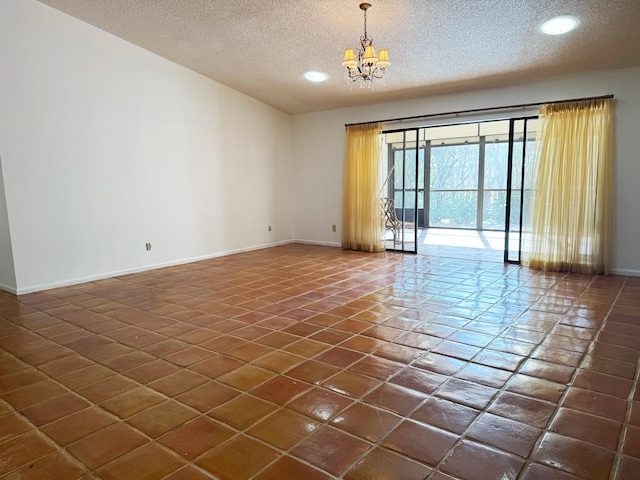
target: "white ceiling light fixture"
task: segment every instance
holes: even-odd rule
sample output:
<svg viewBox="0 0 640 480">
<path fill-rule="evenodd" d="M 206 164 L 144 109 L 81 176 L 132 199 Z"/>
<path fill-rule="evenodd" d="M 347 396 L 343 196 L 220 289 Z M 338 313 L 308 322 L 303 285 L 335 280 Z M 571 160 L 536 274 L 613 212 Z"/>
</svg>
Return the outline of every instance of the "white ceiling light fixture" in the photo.
<svg viewBox="0 0 640 480">
<path fill-rule="evenodd" d="M 342 66 L 346 68 L 347 79 L 354 82 L 360 80 L 364 81 L 362 86 L 370 87 L 375 79 L 379 79 L 383 77 L 387 68 L 392 64 L 389 60 L 389 55 L 387 49 L 381 49 L 377 54 L 373 45 L 373 38 L 367 35 L 366 18 L 367 11 L 371 9 L 372 5 L 368 3 L 361 3 L 359 6 L 364 13 L 364 35 L 360 37 L 360 46 L 357 50 L 357 54 L 353 49 L 349 48 L 345 50 Z"/>
<path fill-rule="evenodd" d="M 577 18 L 570 16 L 564 15 L 562 16 L 554 17 L 544 22 L 540 27 L 542 32 L 549 35 L 559 35 L 567 33 L 573 30 L 577 27 L 579 22 Z"/>
<path fill-rule="evenodd" d="M 316 71 L 308 71 L 303 74 L 303 75 L 306 79 L 312 82 L 317 83 L 323 82 L 328 79 L 328 75 L 322 72 Z"/>
</svg>

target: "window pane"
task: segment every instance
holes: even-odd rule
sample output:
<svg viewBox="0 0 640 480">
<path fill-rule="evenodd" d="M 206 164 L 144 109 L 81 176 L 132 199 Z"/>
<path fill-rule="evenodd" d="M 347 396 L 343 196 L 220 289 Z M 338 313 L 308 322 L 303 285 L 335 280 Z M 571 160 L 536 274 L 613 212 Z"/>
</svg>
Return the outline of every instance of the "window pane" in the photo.
<svg viewBox="0 0 640 480">
<path fill-rule="evenodd" d="M 402 191 L 395 191 L 394 194 L 394 205 L 395 209 L 402 208 L 403 203 L 402 198 L 403 200 L 403 196 Z"/>
<path fill-rule="evenodd" d="M 487 143 L 485 146 L 485 174 L 484 185 L 485 189 L 506 189 L 507 184 L 508 156 L 508 143 Z"/>
<path fill-rule="evenodd" d="M 397 210 L 403 207 L 403 205 L 408 209 L 414 209 L 415 195 L 415 191 L 405 191 L 404 197 L 406 204 L 403 204 L 402 195 L 402 191 L 395 191 L 393 201 L 394 199 L 394 205 Z M 418 208 L 423 210 L 424 206 L 424 191 L 420 189 L 418 199 Z"/>
<path fill-rule="evenodd" d="M 400 150 L 394 151 L 394 156 L 395 168 L 393 174 L 394 187 L 400 189 L 404 186 L 407 189 L 416 189 L 416 149 L 407 149 L 406 151 Z M 420 154 L 420 158 L 423 165 L 423 153 L 421 149 Z M 422 172 L 424 171 L 424 167 L 422 167 Z"/>
<path fill-rule="evenodd" d="M 410 150 L 406 150 L 405 157 L 405 189 L 415 190 L 416 186 L 416 152 L 415 148 Z"/>
<path fill-rule="evenodd" d="M 528 139 L 526 143 L 525 160 L 525 178 L 524 189 L 531 189 L 531 183 L 533 175 L 533 166 L 535 143 L 535 139 Z"/>
<path fill-rule="evenodd" d="M 418 184 L 416 188 L 423 189 L 425 185 L 425 162 L 424 157 L 425 153 L 424 146 L 419 149 L 418 172 Z"/>
<path fill-rule="evenodd" d="M 394 150 L 394 163 L 395 167 L 393 172 L 393 176 L 394 188 L 399 189 L 404 188 L 403 177 L 403 167 L 404 167 L 403 163 L 404 151 L 402 150 Z"/>
<path fill-rule="evenodd" d="M 505 226 L 506 204 L 506 190 L 485 190 L 483 202 L 483 223 L 482 228 L 489 230 L 504 230 Z"/>
<path fill-rule="evenodd" d="M 430 195 L 430 226 L 434 227 L 457 228 L 476 228 L 477 191 L 432 192 Z"/>
<path fill-rule="evenodd" d="M 522 155 L 523 141 L 514 141 L 513 146 L 513 156 L 512 165 L 513 173 L 512 177 L 511 188 L 518 191 L 521 187 L 522 181 Z"/>
<path fill-rule="evenodd" d="M 520 214 L 521 210 L 520 206 L 521 198 L 520 190 L 513 190 L 511 197 L 510 224 L 509 230 L 507 233 L 509 239 L 508 244 L 508 260 L 519 260 L 520 238 Z"/>
<path fill-rule="evenodd" d="M 464 189 L 477 189 L 478 183 L 478 151 L 479 147 L 476 143 L 472 145 L 460 145 L 433 147 L 431 151 L 431 190 L 437 190 Z"/>
<path fill-rule="evenodd" d="M 404 205 L 403 202 L 403 191 L 396 191 L 394 194 L 394 206 L 398 219 L 404 222 L 416 222 L 416 214 L 414 206 L 415 198 L 415 191 L 404 191 Z"/>
<path fill-rule="evenodd" d="M 404 191 L 404 199 L 405 203 L 403 203 L 403 191 L 395 191 L 394 205 L 396 209 L 400 209 L 404 207 L 407 208 L 413 208 L 414 203 L 415 199 L 415 192 L 411 191 Z"/>
</svg>

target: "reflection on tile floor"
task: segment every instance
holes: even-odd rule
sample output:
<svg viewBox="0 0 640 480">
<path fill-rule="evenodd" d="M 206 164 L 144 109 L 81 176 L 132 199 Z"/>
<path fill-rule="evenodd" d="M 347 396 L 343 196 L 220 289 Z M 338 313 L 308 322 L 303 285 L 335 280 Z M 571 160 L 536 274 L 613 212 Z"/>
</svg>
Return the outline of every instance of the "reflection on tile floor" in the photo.
<svg viewBox="0 0 640 480">
<path fill-rule="evenodd" d="M 418 253 L 422 254 L 481 261 L 503 263 L 504 259 L 505 233 L 500 231 L 430 228 L 419 230 L 419 246 Z M 514 239 L 514 245 L 517 245 L 517 239 Z"/>
<path fill-rule="evenodd" d="M 363 254 L 310 245 L 289 245 L 22 296 L 0 293 L 0 479 L 112 480 L 299 479 L 567 480 L 640 479 L 640 391 L 637 386 L 640 351 L 640 278 L 542 273 L 499 263 L 431 255 Z"/>
<path fill-rule="evenodd" d="M 417 230 L 418 254 L 433 256 L 500 263 L 504 262 L 505 234 L 499 231 L 486 231 L 436 228 L 422 229 Z M 406 229 L 398 232 L 394 241 L 391 232 L 386 232 L 385 247 L 390 250 L 407 251 L 413 251 L 415 246 L 415 238 L 416 232 L 412 229 Z M 518 245 L 518 239 L 514 237 L 512 245 Z M 513 251 L 512 257 L 517 259 L 517 251 Z"/>
</svg>

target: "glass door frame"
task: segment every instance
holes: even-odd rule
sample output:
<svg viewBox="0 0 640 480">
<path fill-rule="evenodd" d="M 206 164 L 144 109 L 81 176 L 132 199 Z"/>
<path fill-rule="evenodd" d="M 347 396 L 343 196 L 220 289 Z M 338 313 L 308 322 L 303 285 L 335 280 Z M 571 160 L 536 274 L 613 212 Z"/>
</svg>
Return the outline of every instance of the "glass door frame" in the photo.
<svg viewBox="0 0 640 480">
<path fill-rule="evenodd" d="M 419 224 L 418 193 L 422 188 L 418 183 L 419 175 L 420 157 L 419 153 L 420 149 L 420 145 L 419 132 L 422 127 L 416 127 L 407 129 L 387 130 L 383 131 L 383 135 L 394 133 L 402 133 L 403 137 L 402 146 L 402 188 L 397 188 L 395 184 L 395 156 L 392 144 L 387 144 L 387 166 L 388 184 L 383 186 L 382 192 L 387 191 L 394 203 L 394 207 L 403 228 L 400 231 L 400 242 L 394 242 L 394 248 L 386 248 L 386 250 L 418 254 L 418 234 Z M 415 176 L 413 213 L 413 239 L 407 241 L 405 237 L 405 230 L 404 225 L 411 222 L 407 215 L 407 209 L 412 207 L 407 205 L 407 149 L 407 143 L 413 140 L 407 140 L 407 132 L 414 132 L 415 136 Z M 399 208 L 395 203 L 395 192 L 401 192 L 402 205 Z M 396 243 L 399 243 L 400 248 L 396 248 Z M 412 243 L 414 248 L 409 248 Z"/>
<path fill-rule="evenodd" d="M 525 204 L 527 153 L 527 147 L 529 142 L 527 125 L 529 121 L 538 119 L 538 115 L 514 118 L 510 118 L 507 181 L 507 188 L 505 220 L 505 234 L 504 263 L 520 265 L 522 258 L 523 234 L 523 227 L 525 215 Z M 518 237 L 517 244 L 517 259 L 511 258 L 511 215 L 513 195 L 514 191 L 513 186 L 514 175 L 519 177 L 519 187 L 517 191 L 519 194 L 519 203 L 518 207 L 520 212 L 516 232 Z M 521 157 L 522 161 L 518 170 L 514 172 L 514 167 L 513 162 L 514 158 L 515 138 L 515 124 L 519 121 L 523 121 L 523 132 Z"/>
</svg>

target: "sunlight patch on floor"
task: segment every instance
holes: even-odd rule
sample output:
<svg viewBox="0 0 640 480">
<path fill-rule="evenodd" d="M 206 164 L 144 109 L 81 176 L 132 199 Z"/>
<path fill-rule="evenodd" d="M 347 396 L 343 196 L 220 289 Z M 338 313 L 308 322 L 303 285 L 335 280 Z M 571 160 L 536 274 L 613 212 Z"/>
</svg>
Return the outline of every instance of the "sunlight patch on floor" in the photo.
<svg viewBox="0 0 640 480">
<path fill-rule="evenodd" d="M 429 229 L 420 236 L 422 240 L 421 244 L 426 245 L 435 245 L 457 247 L 486 249 L 497 250 L 504 250 L 504 232 L 497 232 L 469 230 L 439 229 Z"/>
</svg>

